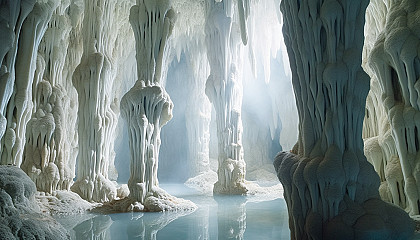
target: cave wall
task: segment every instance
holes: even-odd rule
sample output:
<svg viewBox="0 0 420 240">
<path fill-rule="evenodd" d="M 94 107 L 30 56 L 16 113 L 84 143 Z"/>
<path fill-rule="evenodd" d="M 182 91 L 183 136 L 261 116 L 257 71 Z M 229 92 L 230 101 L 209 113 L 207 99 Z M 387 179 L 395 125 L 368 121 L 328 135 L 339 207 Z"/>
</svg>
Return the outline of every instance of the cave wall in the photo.
<svg viewBox="0 0 420 240">
<path fill-rule="evenodd" d="M 283 30 L 292 70 L 292 79 L 299 116 L 299 132 L 298 143 L 292 151 L 279 153 L 274 163 L 280 180 L 283 184 L 285 198 L 289 212 L 289 221 L 292 239 L 361 239 L 368 238 L 374 233 L 384 239 L 407 238 L 413 233 L 413 222 L 404 211 L 380 200 L 378 191 L 380 183 L 378 176 L 363 154 L 362 130 L 366 99 L 369 89 L 370 78 L 362 69 L 363 28 L 365 20 L 365 12 L 369 1 L 284 1 L 281 5 L 285 23 Z M 354 217 L 348 218 L 349 214 Z M 375 227 L 381 225 L 380 229 Z"/>
<path fill-rule="evenodd" d="M 420 72 L 419 52 L 420 28 L 419 21 L 420 7 L 417 1 L 371 1 L 366 14 L 364 58 L 363 65 L 371 79 L 371 88 L 367 101 L 364 131 L 365 147 L 365 153 L 369 160 L 374 166 L 382 181 L 380 189 L 381 197 L 385 200 L 401 207 L 412 215 L 418 215 L 420 203 L 419 172 L 419 136 L 418 127 L 420 116 L 418 99 L 419 95 L 418 81 Z"/>
</svg>

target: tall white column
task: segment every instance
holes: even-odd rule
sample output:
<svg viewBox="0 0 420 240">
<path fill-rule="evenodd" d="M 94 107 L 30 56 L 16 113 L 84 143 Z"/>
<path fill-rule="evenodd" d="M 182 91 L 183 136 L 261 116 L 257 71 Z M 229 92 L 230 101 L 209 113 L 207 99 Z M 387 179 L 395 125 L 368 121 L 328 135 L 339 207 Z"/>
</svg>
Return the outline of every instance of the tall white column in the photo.
<svg viewBox="0 0 420 240">
<path fill-rule="evenodd" d="M 133 29 L 136 42 L 136 54 L 138 79 L 136 83 L 123 97 L 120 105 L 122 116 L 127 122 L 129 134 L 130 160 L 130 177 L 128 183 L 130 192 L 129 199 L 137 203 L 138 210 L 153 211 L 163 211 L 181 209 L 195 209 L 195 205 L 191 202 L 174 198 L 158 187 L 157 171 L 158 167 L 161 128 L 172 118 L 173 103 L 161 83 L 166 72 L 168 43 L 174 25 L 175 15 L 169 0 L 138 0 L 136 5 L 131 8 L 130 15 L 130 22 Z"/>
<path fill-rule="evenodd" d="M 245 162 L 243 156 L 242 139 L 242 122 L 241 118 L 242 96 L 242 81 L 241 77 L 242 63 L 241 58 L 243 43 L 246 43 L 246 33 L 241 32 L 239 21 L 235 21 L 235 17 L 238 18 L 235 7 L 242 8 L 231 1 L 216 2 L 209 0 L 207 8 L 207 15 L 205 28 L 206 36 L 207 54 L 211 70 L 206 83 L 206 94 L 214 106 L 216 113 L 218 148 L 218 180 L 215 184 L 213 189 L 214 193 L 223 194 L 245 194 L 247 190 L 245 183 Z"/>
<path fill-rule="evenodd" d="M 114 185 L 109 179 L 108 175 L 109 163 L 114 156 L 113 151 L 113 144 L 118 117 L 116 112 L 118 104 L 115 99 L 113 85 L 115 79 L 116 69 L 113 57 L 114 49 L 119 26 L 113 22 L 117 20 L 115 9 L 122 4 L 117 1 L 93 0 L 85 0 L 83 28 L 83 53 L 81 61 L 73 74 L 73 83 L 78 93 L 79 108 L 78 113 L 78 123 L 79 145 L 77 179 L 71 189 L 85 199 L 90 201 L 103 202 L 110 201 L 116 197 L 116 189 Z"/>
</svg>

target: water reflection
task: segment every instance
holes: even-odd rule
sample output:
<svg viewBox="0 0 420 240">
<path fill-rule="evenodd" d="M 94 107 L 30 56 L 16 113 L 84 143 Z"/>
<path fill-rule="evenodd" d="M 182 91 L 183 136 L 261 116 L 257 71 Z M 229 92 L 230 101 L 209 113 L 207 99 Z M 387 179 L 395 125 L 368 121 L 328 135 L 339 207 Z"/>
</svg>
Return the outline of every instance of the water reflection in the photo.
<svg viewBox="0 0 420 240">
<path fill-rule="evenodd" d="M 157 240 L 157 233 L 171 222 L 183 216 L 190 214 L 190 212 L 165 212 L 163 213 L 148 213 L 132 214 L 131 220 L 127 226 L 127 233 L 128 239 Z"/>
<path fill-rule="evenodd" d="M 217 214 L 218 218 L 218 239 L 236 239 L 240 240 L 244 239 L 244 235 L 246 228 L 246 212 L 245 205 L 246 207 L 247 198 L 243 196 L 213 196 L 218 205 L 218 210 Z"/>
<path fill-rule="evenodd" d="M 73 228 L 75 235 L 76 239 L 97 240 L 102 240 L 111 239 L 110 237 L 109 228 L 112 224 L 113 222 L 110 216 L 104 215 L 98 215 L 84 221 Z"/>
<path fill-rule="evenodd" d="M 170 194 L 190 200 L 197 204 L 198 208 L 195 212 L 137 213 L 124 213 L 105 215 L 88 215 L 78 221 L 77 226 L 67 228 L 74 231 L 72 239 L 93 239 L 97 240 L 108 239 L 142 239 L 146 240 L 185 239 L 201 240 L 216 239 L 290 239 L 288 225 L 287 210 L 284 199 L 269 200 L 265 201 L 254 197 L 232 196 L 205 196 L 191 191 L 180 185 L 181 189 L 176 191 L 170 188 L 165 188 Z"/>
</svg>

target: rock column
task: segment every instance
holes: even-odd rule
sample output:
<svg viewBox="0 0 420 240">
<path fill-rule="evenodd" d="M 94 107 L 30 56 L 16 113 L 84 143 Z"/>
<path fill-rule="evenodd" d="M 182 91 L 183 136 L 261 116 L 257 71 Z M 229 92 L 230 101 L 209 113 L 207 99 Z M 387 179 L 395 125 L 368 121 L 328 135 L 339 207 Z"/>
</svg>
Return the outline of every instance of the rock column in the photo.
<svg viewBox="0 0 420 240">
<path fill-rule="evenodd" d="M 89 201 L 104 202 L 112 200 L 116 197 L 116 189 L 113 183 L 109 179 L 108 175 L 109 163 L 113 157 L 113 141 L 115 134 L 115 130 L 118 118 L 116 112 L 118 104 L 113 94 L 113 85 L 115 78 L 115 65 L 113 61 L 112 54 L 118 28 L 113 23 L 116 19 L 114 16 L 117 5 L 117 1 L 92 0 L 85 0 L 83 31 L 83 53 L 81 61 L 74 73 L 73 78 L 73 83 L 78 93 L 79 110 L 78 111 L 78 123 L 79 145 L 77 179 L 71 189 L 85 199 Z"/>
<path fill-rule="evenodd" d="M 412 234 L 413 226 L 411 220 L 405 212 L 378 199 L 379 178 L 363 154 L 362 130 L 366 99 L 369 89 L 369 77 L 361 67 L 361 59 L 363 43 L 363 31 L 365 11 L 369 1 L 339 1 L 335 0 L 319 1 L 292 1 L 284 0 L 281 4 L 285 24 L 283 30 L 292 70 L 292 77 L 299 117 L 299 132 L 298 143 L 292 152 L 283 152 L 276 157 L 275 164 L 278 176 L 284 187 L 284 194 L 289 212 L 289 221 L 292 239 L 360 239 L 369 238 L 373 233 L 383 239 L 400 237 L 407 238 Z"/>
<path fill-rule="evenodd" d="M 130 191 L 129 199 L 135 202 L 136 210 L 161 211 L 195 208 L 194 203 L 172 197 L 163 190 L 159 188 L 157 174 L 160 144 L 161 144 L 160 135 L 161 128 L 172 118 L 173 103 L 162 85 L 165 74 L 167 53 L 169 46 L 168 42 L 174 25 L 175 15 L 169 0 L 138 0 L 136 5 L 131 8 L 130 15 L 130 22 L 133 29 L 136 42 L 136 54 L 138 79 L 134 86 L 123 96 L 120 106 L 122 116 L 126 121 L 129 130 L 130 164 L 130 177 L 128 183 L 128 187 Z"/>
<path fill-rule="evenodd" d="M 206 94 L 214 106 L 216 113 L 218 148 L 218 180 L 214 186 L 213 192 L 219 194 L 244 194 L 248 191 L 245 182 L 245 163 L 243 155 L 242 140 L 242 122 L 241 118 L 242 96 L 243 96 L 242 89 L 241 72 L 242 68 L 241 56 L 243 44 L 246 44 L 247 38 L 245 23 L 238 23 L 246 19 L 243 17 L 236 21 L 238 17 L 235 6 L 244 11 L 242 1 L 237 5 L 231 1 L 227 1 L 219 2 L 209 1 L 207 8 L 207 15 L 205 28 L 206 36 L 207 54 L 211 70 L 206 83 Z"/>
</svg>

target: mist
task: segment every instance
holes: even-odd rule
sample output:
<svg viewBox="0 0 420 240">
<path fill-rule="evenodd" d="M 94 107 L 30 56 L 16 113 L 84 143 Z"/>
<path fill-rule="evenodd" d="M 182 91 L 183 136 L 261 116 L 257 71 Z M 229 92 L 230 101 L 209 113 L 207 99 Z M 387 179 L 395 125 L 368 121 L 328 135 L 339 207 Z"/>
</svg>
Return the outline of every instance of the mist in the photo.
<svg viewBox="0 0 420 240">
<path fill-rule="evenodd" d="M 272 11 L 275 1 L 257 4 L 252 13 L 254 20 L 249 23 L 249 43 L 244 49 L 242 66 L 239 74 L 242 84 L 242 97 L 241 118 L 243 129 L 242 139 L 243 151 L 247 171 L 246 180 L 259 180 L 276 179 L 272 164 L 275 155 L 280 151 L 292 149 L 297 140 L 297 126 L 298 120 L 291 79 L 290 69 L 286 50 L 281 33 L 282 24 L 280 11 Z M 177 39 L 169 58 L 169 62 L 166 74 L 165 88 L 174 104 L 173 117 L 161 130 L 161 144 L 159 156 L 158 178 L 161 183 L 183 183 L 188 179 L 208 171 L 217 172 L 218 142 L 214 108 L 205 93 L 206 81 L 210 71 L 205 46 L 198 40 L 191 42 L 187 39 Z M 116 157 L 115 164 L 118 173 L 118 182 L 124 183 L 128 181 L 129 175 L 129 153 L 126 123 L 120 119 L 118 125 L 119 132 L 115 146 Z"/>
</svg>

